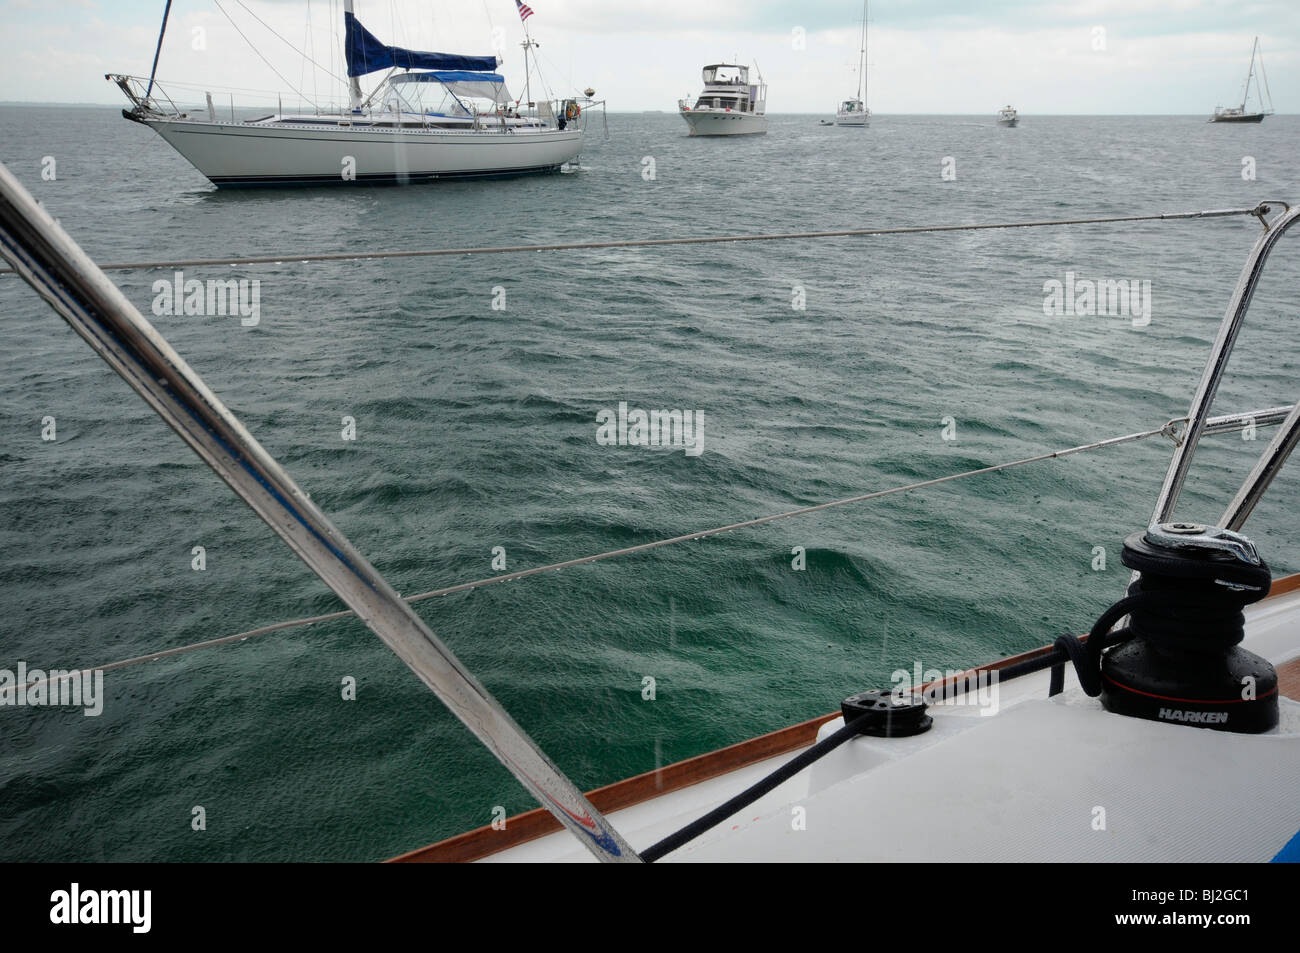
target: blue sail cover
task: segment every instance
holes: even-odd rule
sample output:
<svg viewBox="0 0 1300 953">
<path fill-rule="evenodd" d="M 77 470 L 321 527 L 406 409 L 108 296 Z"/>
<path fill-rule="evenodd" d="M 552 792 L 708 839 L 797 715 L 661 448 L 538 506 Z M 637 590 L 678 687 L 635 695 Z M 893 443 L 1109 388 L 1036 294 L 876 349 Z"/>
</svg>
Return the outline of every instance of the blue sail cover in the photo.
<svg viewBox="0 0 1300 953">
<path fill-rule="evenodd" d="M 348 77 L 357 77 L 388 68 L 448 70 L 477 72 L 494 71 L 497 65 L 496 55 L 474 56 L 414 51 L 385 45 L 360 24 L 354 14 L 345 12 L 345 51 Z"/>
</svg>

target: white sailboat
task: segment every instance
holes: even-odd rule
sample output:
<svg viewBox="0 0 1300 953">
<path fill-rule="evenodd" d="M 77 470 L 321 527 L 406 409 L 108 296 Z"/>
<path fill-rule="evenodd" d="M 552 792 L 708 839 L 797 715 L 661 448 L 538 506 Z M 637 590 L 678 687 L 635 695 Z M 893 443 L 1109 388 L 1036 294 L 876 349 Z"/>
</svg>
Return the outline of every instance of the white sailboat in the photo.
<svg viewBox="0 0 1300 953">
<path fill-rule="evenodd" d="M 1008 105 L 999 110 L 997 123 L 1002 126 L 1013 128 L 1017 126 L 1019 119 L 1017 110 Z"/>
<path fill-rule="evenodd" d="M 704 88 L 694 104 L 685 99 L 678 101 L 679 114 L 687 124 L 690 136 L 711 136 L 763 134 L 767 132 L 766 107 L 766 85 L 759 74 L 758 83 L 750 84 L 749 66 L 722 63 L 705 66 L 702 71 Z"/>
<path fill-rule="evenodd" d="M 867 127 L 870 116 L 870 111 L 865 102 L 868 31 L 868 0 L 864 0 L 861 33 L 860 60 L 858 74 L 858 89 L 855 97 L 842 101 L 838 108 L 835 123 L 839 126 Z"/>
<path fill-rule="evenodd" d="M 1273 112 L 1271 98 L 1263 65 L 1262 53 L 1259 52 L 1259 38 L 1255 38 L 1240 106 L 1232 107 L 1217 107 L 1208 122 L 1260 123 L 1265 116 Z M 1255 64 L 1258 59 L 1262 84 L 1256 82 L 1256 89 L 1259 100 L 1259 109 L 1248 111 L 1247 106 L 1250 94 L 1250 89 L 1255 73 Z"/>
<path fill-rule="evenodd" d="M 577 100 L 525 102 L 512 99 L 495 55 L 474 56 L 416 51 L 385 45 L 355 18 L 352 0 L 344 0 L 345 47 L 350 109 L 333 112 L 274 113 L 251 119 L 220 118 L 208 93 L 206 114 L 180 110 L 154 79 L 109 74 L 133 105 L 123 116 L 150 127 L 218 187 L 391 183 L 406 183 L 445 178 L 501 177 L 557 170 L 576 157 L 582 149 L 581 107 Z M 362 94 L 360 78 L 387 69 L 385 79 L 367 95 Z M 526 77 L 533 40 L 525 32 L 524 51 Z"/>
</svg>

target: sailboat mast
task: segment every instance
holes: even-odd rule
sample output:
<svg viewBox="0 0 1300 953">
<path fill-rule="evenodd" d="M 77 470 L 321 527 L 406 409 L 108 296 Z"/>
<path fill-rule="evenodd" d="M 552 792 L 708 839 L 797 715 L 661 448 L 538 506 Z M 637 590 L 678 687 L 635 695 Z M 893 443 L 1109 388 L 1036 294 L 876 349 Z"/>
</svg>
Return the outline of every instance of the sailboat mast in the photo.
<svg viewBox="0 0 1300 953">
<path fill-rule="evenodd" d="M 1249 96 L 1249 89 L 1253 73 L 1253 69 L 1258 43 L 1258 37 L 1256 37 L 1253 44 L 1251 58 L 1242 102 L 1241 108 L 1244 113 Z"/>
<path fill-rule="evenodd" d="M 864 9 L 862 25 L 860 56 L 859 83 L 857 97 L 860 101 L 864 101 L 863 97 L 865 89 L 866 56 L 867 50 L 867 32 L 868 0 L 864 0 Z"/>
<path fill-rule="evenodd" d="M 524 51 L 525 79 L 525 95 L 524 99 L 525 107 L 531 107 L 530 78 L 529 52 L 532 44 L 531 38 L 525 25 L 525 41 L 521 44 Z"/>
<path fill-rule="evenodd" d="M 863 94 L 864 108 L 869 90 L 869 82 L 867 74 L 867 69 L 869 38 L 868 18 L 869 0 L 864 0 L 863 48 L 862 68 Z"/>
<path fill-rule="evenodd" d="M 353 76 L 348 77 L 351 106 L 352 112 L 357 112 L 361 109 L 362 98 L 359 77 Z M 345 26 L 345 38 L 346 36 L 346 22 L 349 15 L 355 16 L 353 6 L 353 0 L 344 0 Z"/>
</svg>

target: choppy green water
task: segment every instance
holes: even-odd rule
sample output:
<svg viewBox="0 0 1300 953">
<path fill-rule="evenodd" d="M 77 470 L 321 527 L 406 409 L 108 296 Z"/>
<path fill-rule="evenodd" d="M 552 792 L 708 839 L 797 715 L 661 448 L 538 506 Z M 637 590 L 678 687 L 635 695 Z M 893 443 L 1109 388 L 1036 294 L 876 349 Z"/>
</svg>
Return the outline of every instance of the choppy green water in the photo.
<svg viewBox="0 0 1300 953">
<path fill-rule="evenodd" d="M 1258 223 L 1222 220 L 921 236 L 188 270 L 186 277 L 260 278 L 261 324 L 243 329 L 236 318 L 156 317 L 158 327 L 401 592 L 414 592 L 488 576 L 499 545 L 511 571 L 1158 426 L 1184 411 Z M 564 770 L 587 789 L 820 714 L 900 668 L 968 666 L 1084 630 L 1124 589 L 1119 542 L 1146 522 L 1171 447 L 1156 439 L 420 604 L 419 611 Z M 611 115 L 609 141 L 594 140 L 581 173 L 500 182 L 391 189 L 217 193 L 153 134 L 106 109 L 3 108 L 0 156 L 98 260 L 532 242 L 1153 213 L 1300 199 L 1300 120 L 1274 116 L 1258 127 L 1208 125 L 1198 118 L 1028 118 L 1014 131 L 968 117 L 879 117 L 867 131 L 819 127 L 815 117 L 776 117 L 765 138 L 689 140 L 675 115 Z M 377 860 L 531 806 L 528 797 L 373 635 L 347 620 L 109 673 L 105 712 L 0 708 L 0 859 Z M 334 598 L 23 284 L 0 278 L 0 668 L 98 664 L 338 607 Z M 1295 240 L 1274 256 L 1217 407 L 1223 413 L 1296 400 Z M 1043 283 L 1077 276 L 1151 281 L 1152 322 L 1043 315 Z M 618 405 L 702 411 L 705 452 L 598 445 L 595 415 Z M 1262 445 L 1231 436 L 1208 439 L 1178 513 L 1212 521 Z M 1279 573 L 1300 568 L 1293 465 L 1247 527 Z M 113 275 L 147 314 L 158 272 Z M 1108 570 L 1093 572 L 1093 546 L 1107 547 Z M 205 807 L 207 831 L 190 830 L 193 806 Z M 57 181 L 39 177 L 45 155 L 57 158 Z M 57 419 L 57 441 L 41 441 L 43 417 Z M 207 570 L 191 570 L 193 546 L 206 547 Z M 940 180 L 942 157 L 955 158 L 957 180 Z M 342 417 L 356 418 L 357 440 L 341 440 Z M 1257 181 L 1242 180 L 1242 156 L 1255 157 Z M 340 698 L 344 676 L 357 678 L 357 700 Z M 793 571 L 791 548 L 806 548 L 807 570 Z M 657 679 L 656 700 L 642 700 L 643 677 Z"/>
</svg>

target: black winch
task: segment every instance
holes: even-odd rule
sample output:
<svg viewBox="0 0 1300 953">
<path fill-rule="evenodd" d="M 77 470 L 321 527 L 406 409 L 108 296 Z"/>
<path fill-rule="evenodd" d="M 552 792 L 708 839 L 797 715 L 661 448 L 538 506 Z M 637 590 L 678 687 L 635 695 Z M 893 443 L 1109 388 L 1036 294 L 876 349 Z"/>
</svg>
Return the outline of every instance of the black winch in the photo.
<svg viewBox="0 0 1300 953">
<path fill-rule="evenodd" d="M 1238 646 L 1244 636 L 1243 607 L 1268 595 L 1271 572 L 1248 538 L 1229 530 L 1192 523 L 1162 523 L 1126 538 L 1121 558 L 1125 565 L 1141 573 L 1117 608 L 1127 606 L 1129 625 L 1109 641 L 1124 640 L 1101 656 L 1100 698 L 1107 710 L 1131 716 L 1233 732 L 1258 733 L 1276 726 L 1279 720 L 1277 671 L 1267 660 Z"/>
</svg>

